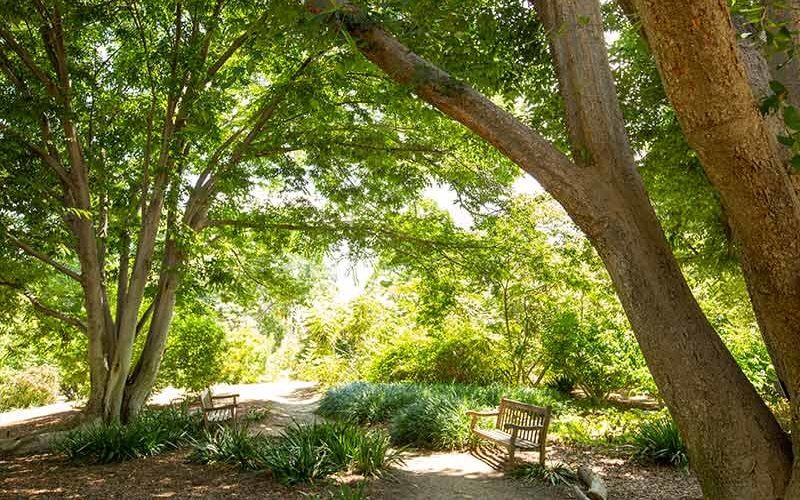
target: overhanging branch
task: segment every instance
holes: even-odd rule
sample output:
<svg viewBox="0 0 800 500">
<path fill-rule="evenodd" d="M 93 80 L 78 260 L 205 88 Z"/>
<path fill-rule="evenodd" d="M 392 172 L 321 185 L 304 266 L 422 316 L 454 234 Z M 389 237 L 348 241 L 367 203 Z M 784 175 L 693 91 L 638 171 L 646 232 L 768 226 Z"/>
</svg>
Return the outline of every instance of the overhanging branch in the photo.
<svg viewBox="0 0 800 500">
<path fill-rule="evenodd" d="M 6 231 L 5 236 L 12 244 L 20 249 L 25 253 L 45 263 L 65 275 L 80 283 L 82 280 L 79 273 L 56 261 L 49 256 L 36 250 L 26 243 L 20 240 Z"/>
<path fill-rule="evenodd" d="M 76 328 L 85 334 L 88 330 L 86 324 L 81 320 L 47 305 L 42 302 L 31 292 L 25 289 L 22 285 L 8 281 L 0 280 L 0 286 L 5 286 L 13 289 L 17 291 L 27 299 L 31 303 L 35 310 L 45 315 L 52 317 Z"/>
</svg>

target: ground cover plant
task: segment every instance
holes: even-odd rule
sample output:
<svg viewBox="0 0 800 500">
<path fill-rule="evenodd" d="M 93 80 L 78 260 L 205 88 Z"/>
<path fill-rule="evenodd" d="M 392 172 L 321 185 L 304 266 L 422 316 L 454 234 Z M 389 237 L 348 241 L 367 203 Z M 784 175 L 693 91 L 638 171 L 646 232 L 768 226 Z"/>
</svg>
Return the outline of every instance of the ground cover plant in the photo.
<svg viewBox="0 0 800 500">
<path fill-rule="evenodd" d="M 276 438 L 250 432 L 246 428 L 233 426 L 220 428 L 213 432 L 208 432 L 196 442 L 190 460 L 199 463 L 232 465 L 244 470 L 268 472 L 283 484 L 292 485 L 320 480 L 338 472 L 352 472 L 368 476 L 380 476 L 388 466 L 402 461 L 399 451 L 391 448 L 389 436 L 381 430 L 365 430 L 347 422 L 321 422 L 303 426 L 294 423 Z"/>
<path fill-rule="evenodd" d="M 118 421 L 106 422 L 96 422 L 70 431 L 64 436 L 56 439 L 52 446 L 54 450 L 72 461 L 91 463 L 106 463 L 119 462 L 158 454 L 187 445 L 202 432 L 202 418 L 197 414 L 190 413 L 184 408 L 145 409 L 138 417 L 125 425 Z"/>
</svg>

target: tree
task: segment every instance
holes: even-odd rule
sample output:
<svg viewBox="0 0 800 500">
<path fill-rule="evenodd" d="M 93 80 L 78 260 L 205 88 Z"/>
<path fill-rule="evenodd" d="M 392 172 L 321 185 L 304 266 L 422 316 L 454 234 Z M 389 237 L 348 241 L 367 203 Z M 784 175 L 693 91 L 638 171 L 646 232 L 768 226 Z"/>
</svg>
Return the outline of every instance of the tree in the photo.
<svg viewBox="0 0 800 500">
<path fill-rule="evenodd" d="M 234 263 L 242 241 L 255 242 L 278 264 L 286 255 L 318 256 L 339 241 L 378 243 L 402 236 L 379 221 L 422 190 L 432 177 L 468 187 L 487 184 L 449 151 L 461 134 L 424 108 L 390 98 L 394 87 L 363 72 L 364 62 L 330 45 L 331 39 L 303 35 L 311 26 L 291 1 L 203 1 L 69 2 L 39 0 L 25 3 L 3 2 L 0 29 L 0 154 L 2 158 L 0 205 L 1 286 L 26 299 L 39 315 L 54 318 L 87 335 L 91 390 L 86 413 L 108 419 L 131 419 L 143 405 L 155 382 L 178 294 L 224 285 L 238 289 L 223 262 Z M 264 265 L 256 278 L 273 279 L 272 265 Z M 134 349 L 137 339 L 144 343 L 140 355 Z M 59 291 L 69 298 L 58 308 Z M 429 135 L 443 140 L 419 140 Z"/>
<path fill-rule="evenodd" d="M 788 438 L 734 361 L 694 299 L 673 256 L 637 172 L 619 106 L 605 47 L 599 2 L 593 0 L 543 1 L 535 6 L 549 38 L 565 112 L 572 154 L 570 159 L 533 130 L 468 85 L 457 80 L 401 44 L 359 8 L 326 0 L 309 0 L 304 4 L 312 12 L 326 14 L 334 27 L 354 38 L 360 51 L 390 77 L 483 138 L 534 177 L 561 204 L 594 245 L 606 265 L 654 377 L 688 445 L 691 461 L 706 495 L 713 498 L 800 498 L 800 472 L 790 484 L 793 457 Z M 797 387 L 800 379 L 795 372 L 798 298 L 796 265 L 797 201 L 784 162 L 758 111 L 738 56 L 728 8 L 717 2 L 634 2 L 689 145 L 695 148 L 712 184 L 720 195 L 742 253 L 743 268 L 764 337 L 781 376 L 790 387 Z"/>
</svg>

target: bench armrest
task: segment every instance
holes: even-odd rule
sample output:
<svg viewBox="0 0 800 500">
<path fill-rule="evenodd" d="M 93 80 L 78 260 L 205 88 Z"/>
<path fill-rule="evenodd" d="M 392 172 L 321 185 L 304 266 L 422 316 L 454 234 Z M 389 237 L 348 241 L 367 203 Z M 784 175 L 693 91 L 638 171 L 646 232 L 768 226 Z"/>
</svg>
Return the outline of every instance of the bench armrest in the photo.
<svg viewBox="0 0 800 500">
<path fill-rule="evenodd" d="M 487 417 L 499 415 L 499 410 L 485 411 L 468 410 L 466 413 L 467 416 L 471 416 L 471 420 L 470 429 L 474 430 L 477 424 L 478 417 Z"/>
<path fill-rule="evenodd" d="M 465 414 L 469 416 L 482 417 L 497 416 L 500 412 L 496 410 L 490 411 L 484 411 L 468 410 Z"/>
</svg>

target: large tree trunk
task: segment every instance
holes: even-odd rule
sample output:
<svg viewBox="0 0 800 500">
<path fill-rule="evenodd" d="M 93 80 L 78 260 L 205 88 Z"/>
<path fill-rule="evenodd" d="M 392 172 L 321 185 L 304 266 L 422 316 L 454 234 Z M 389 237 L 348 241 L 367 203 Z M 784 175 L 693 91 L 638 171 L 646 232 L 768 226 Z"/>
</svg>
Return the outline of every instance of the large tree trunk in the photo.
<svg viewBox="0 0 800 500">
<path fill-rule="evenodd" d="M 549 34 L 575 159 L 585 159 L 587 167 L 597 170 L 596 203 L 610 224 L 597 230 L 592 227 L 584 228 L 604 261 L 653 375 L 688 445 L 692 466 L 700 478 L 705 495 L 712 498 L 767 498 L 779 496 L 788 478 L 788 443 L 784 433 L 709 324 L 692 295 L 669 248 L 635 167 L 606 54 L 599 3 L 595 0 L 544 0 L 537 5 L 542 20 Z M 601 194 L 605 185 L 609 193 Z"/>
<path fill-rule="evenodd" d="M 704 493 L 713 498 L 779 498 L 789 476 L 791 451 L 785 434 L 730 355 L 696 303 L 667 244 L 635 167 L 622 123 L 604 47 L 598 1 L 576 0 L 537 3 L 551 28 L 551 40 L 566 105 L 570 136 L 578 165 L 572 164 L 537 134 L 466 85 L 453 79 L 403 46 L 351 5 L 340 9 L 333 21 L 358 40 L 361 52 L 400 84 L 411 85 L 419 96 L 483 137 L 535 178 L 558 201 L 592 241 L 606 265 L 651 370 L 689 446 L 692 465 L 702 482 Z M 315 13 L 331 8 L 328 0 L 310 0 L 305 5 Z"/>
<path fill-rule="evenodd" d="M 763 336 L 792 401 L 792 424 L 795 454 L 800 450 L 800 348 L 800 204 L 776 140 L 759 113 L 742 65 L 737 57 L 734 34 L 726 4 L 709 0 L 698 1 L 656 2 L 635 0 L 636 6 L 649 39 L 666 89 L 689 143 L 697 152 L 707 176 L 719 194 L 736 239 L 740 244 L 740 253 L 748 289 Z M 800 463 L 795 463 L 791 494 L 800 496 Z"/>
</svg>

